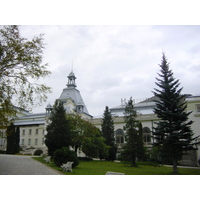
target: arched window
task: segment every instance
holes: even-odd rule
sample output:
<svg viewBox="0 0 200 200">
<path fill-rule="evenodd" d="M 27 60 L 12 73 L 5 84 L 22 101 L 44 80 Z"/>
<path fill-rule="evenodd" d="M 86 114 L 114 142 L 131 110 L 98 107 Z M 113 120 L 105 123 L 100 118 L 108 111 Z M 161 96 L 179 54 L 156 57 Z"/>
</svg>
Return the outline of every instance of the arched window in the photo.
<svg viewBox="0 0 200 200">
<path fill-rule="evenodd" d="M 143 142 L 146 144 L 150 144 L 151 142 L 151 132 L 149 128 L 148 127 L 144 127 L 143 130 Z"/>
<path fill-rule="evenodd" d="M 116 135 L 116 142 L 117 144 L 121 144 L 124 143 L 124 131 L 121 129 L 117 129 L 115 133 Z"/>
</svg>

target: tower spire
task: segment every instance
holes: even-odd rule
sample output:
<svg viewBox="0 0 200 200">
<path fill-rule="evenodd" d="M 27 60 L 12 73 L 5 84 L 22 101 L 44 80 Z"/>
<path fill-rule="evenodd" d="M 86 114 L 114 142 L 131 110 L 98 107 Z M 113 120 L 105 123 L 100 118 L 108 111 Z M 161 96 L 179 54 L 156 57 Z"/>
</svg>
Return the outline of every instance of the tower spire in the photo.
<svg viewBox="0 0 200 200">
<path fill-rule="evenodd" d="M 75 80 L 76 78 L 74 73 L 73 72 L 72 70 L 71 72 L 68 76 L 68 81 L 67 86 L 70 87 L 74 87 L 75 89 L 76 85 Z"/>
</svg>

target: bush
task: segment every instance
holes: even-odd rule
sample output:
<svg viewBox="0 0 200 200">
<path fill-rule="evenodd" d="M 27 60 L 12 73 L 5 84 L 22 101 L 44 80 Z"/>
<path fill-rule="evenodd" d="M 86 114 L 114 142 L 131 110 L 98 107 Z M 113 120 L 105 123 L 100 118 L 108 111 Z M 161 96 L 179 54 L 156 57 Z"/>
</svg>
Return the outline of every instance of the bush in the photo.
<svg viewBox="0 0 200 200">
<path fill-rule="evenodd" d="M 42 150 L 36 150 L 34 153 L 34 155 L 36 155 L 40 156 L 43 152 Z"/>
<path fill-rule="evenodd" d="M 7 152 L 4 150 L 0 150 L 0 154 L 5 154 Z"/>
<path fill-rule="evenodd" d="M 53 155 L 54 162 L 56 165 L 60 167 L 63 163 L 67 163 L 68 161 L 73 162 L 74 162 L 72 166 L 73 167 L 77 166 L 79 163 L 78 159 L 75 152 L 71 150 L 67 147 L 63 147 L 62 149 L 59 149 L 54 152 L 54 157 Z"/>
</svg>

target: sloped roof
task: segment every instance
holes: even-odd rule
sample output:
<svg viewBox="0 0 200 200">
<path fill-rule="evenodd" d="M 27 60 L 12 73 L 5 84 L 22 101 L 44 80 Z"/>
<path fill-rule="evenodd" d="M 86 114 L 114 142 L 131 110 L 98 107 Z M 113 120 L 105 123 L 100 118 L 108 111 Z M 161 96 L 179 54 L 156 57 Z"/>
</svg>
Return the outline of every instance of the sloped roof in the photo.
<svg viewBox="0 0 200 200">
<path fill-rule="evenodd" d="M 83 112 L 89 115 L 89 113 L 85 104 L 80 93 L 80 91 L 73 87 L 72 88 L 70 87 L 66 87 L 68 88 L 64 88 L 59 98 L 57 99 L 59 100 L 72 99 L 75 104 L 76 105 L 80 105 L 80 103 L 84 106 L 83 108 Z"/>
<path fill-rule="evenodd" d="M 46 113 L 37 113 L 33 114 L 29 114 L 21 117 L 19 117 L 14 121 L 14 125 L 28 125 L 39 124 L 43 124 L 45 123 L 45 119 Z"/>
</svg>

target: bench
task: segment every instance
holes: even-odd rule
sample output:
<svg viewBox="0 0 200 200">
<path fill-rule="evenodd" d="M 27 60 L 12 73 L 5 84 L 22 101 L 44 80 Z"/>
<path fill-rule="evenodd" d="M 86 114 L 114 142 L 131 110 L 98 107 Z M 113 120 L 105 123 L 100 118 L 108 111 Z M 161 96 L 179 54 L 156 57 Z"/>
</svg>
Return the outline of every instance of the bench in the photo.
<svg viewBox="0 0 200 200">
<path fill-rule="evenodd" d="M 63 167 L 63 171 L 67 171 L 65 172 L 69 171 L 73 172 L 72 169 L 72 164 L 75 162 L 69 162 L 65 163 L 64 165 L 64 162 L 61 166 L 62 169 Z"/>
<path fill-rule="evenodd" d="M 43 159 L 46 163 L 51 163 L 50 158 L 51 160 L 51 156 L 48 156 Z"/>
<path fill-rule="evenodd" d="M 108 171 L 107 170 L 106 175 L 126 175 L 123 173 L 121 173 Z"/>
</svg>

